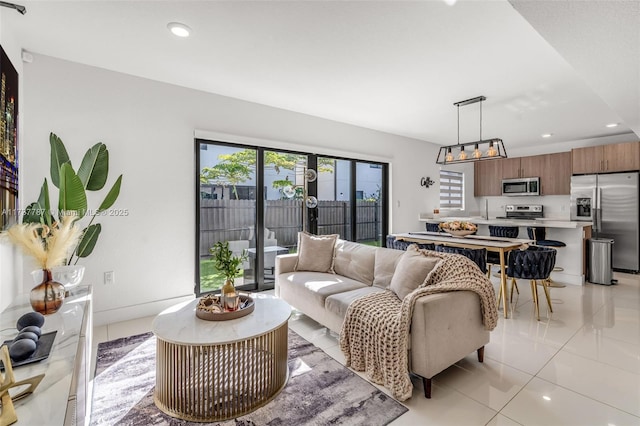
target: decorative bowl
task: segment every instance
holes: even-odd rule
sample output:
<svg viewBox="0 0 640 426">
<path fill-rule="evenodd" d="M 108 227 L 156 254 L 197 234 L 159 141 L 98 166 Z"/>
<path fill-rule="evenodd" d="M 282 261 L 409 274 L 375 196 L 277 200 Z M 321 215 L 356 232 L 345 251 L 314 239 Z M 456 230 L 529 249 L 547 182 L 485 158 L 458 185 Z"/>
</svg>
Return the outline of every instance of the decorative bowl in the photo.
<svg viewBox="0 0 640 426">
<path fill-rule="evenodd" d="M 477 231 L 469 230 L 445 230 L 445 232 L 457 237 L 463 237 L 474 233 Z"/>
<path fill-rule="evenodd" d="M 62 284 L 67 291 L 81 283 L 85 270 L 85 266 L 79 265 L 64 265 L 51 268 L 53 280 Z M 40 284 L 43 280 L 43 273 L 41 269 L 31 271 L 31 274 L 35 284 Z"/>
<path fill-rule="evenodd" d="M 249 295 L 239 295 L 240 303 L 240 308 L 234 311 L 226 311 L 219 307 L 220 299 L 220 295 L 210 295 L 202 297 L 196 307 L 196 317 L 209 321 L 223 321 L 235 319 L 245 316 L 253 312 L 255 308 L 255 304 L 254 301 Z M 210 306 L 207 308 L 199 306 L 202 304 L 207 306 L 216 305 L 221 309 L 211 310 Z"/>
</svg>

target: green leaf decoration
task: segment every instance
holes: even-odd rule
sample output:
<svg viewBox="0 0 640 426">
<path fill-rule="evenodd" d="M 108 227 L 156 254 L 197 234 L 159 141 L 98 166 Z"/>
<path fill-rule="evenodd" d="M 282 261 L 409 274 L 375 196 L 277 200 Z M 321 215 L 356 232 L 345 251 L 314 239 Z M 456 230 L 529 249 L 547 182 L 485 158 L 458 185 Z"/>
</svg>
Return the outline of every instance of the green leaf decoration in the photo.
<svg viewBox="0 0 640 426">
<path fill-rule="evenodd" d="M 43 210 L 37 202 L 33 202 L 27 206 L 23 215 L 22 220 L 23 223 L 40 223 L 44 222 L 42 215 Z"/>
<path fill-rule="evenodd" d="M 58 206 L 59 212 L 68 211 L 76 211 L 78 219 L 82 217 L 86 214 L 87 204 L 86 194 L 81 180 L 76 174 L 69 163 L 63 163 L 60 169 L 59 201 Z"/>
<path fill-rule="evenodd" d="M 106 182 L 108 174 L 109 162 L 109 155 L 106 146 L 102 143 L 98 143 L 88 150 L 83 158 L 77 174 L 83 184 L 85 189 L 95 191 L 102 189 Z"/>
<path fill-rule="evenodd" d="M 77 248 L 76 255 L 83 258 L 90 255 L 94 249 L 101 231 L 101 224 L 93 224 L 86 228 L 83 233 L 83 236 Z"/>
<path fill-rule="evenodd" d="M 122 179 L 122 175 L 120 175 L 99 207 L 97 213 L 99 213 L 104 211 L 112 206 L 118 198 L 120 191 Z"/>
<path fill-rule="evenodd" d="M 43 183 L 39 197 L 37 203 L 40 210 L 40 215 L 43 219 L 43 223 L 49 226 L 53 225 L 52 224 L 51 211 L 49 194 L 48 183 L 46 177 Z"/>
<path fill-rule="evenodd" d="M 50 133 L 51 157 L 51 163 L 50 167 L 51 179 L 54 186 L 58 188 L 60 187 L 60 170 L 61 166 L 65 163 L 70 163 L 69 156 L 63 143 L 59 137 L 53 133 Z"/>
</svg>

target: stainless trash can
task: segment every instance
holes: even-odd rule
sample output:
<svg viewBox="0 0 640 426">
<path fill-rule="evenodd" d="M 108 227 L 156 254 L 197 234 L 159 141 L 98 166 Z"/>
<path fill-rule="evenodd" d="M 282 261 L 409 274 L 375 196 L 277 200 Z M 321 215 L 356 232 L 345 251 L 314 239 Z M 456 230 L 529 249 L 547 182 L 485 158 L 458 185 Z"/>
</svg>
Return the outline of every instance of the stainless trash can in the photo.
<svg viewBox="0 0 640 426">
<path fill-rule="evenodd" d="M 588 280 L 592 283 L 610 285 L 613 283 L 612 257 L 612 246 L 614 243 L 614 239 L 602 238 L 591 238 L 589 241 L 589 266 L 588 270 L 589 274 Z"/>
</svg>

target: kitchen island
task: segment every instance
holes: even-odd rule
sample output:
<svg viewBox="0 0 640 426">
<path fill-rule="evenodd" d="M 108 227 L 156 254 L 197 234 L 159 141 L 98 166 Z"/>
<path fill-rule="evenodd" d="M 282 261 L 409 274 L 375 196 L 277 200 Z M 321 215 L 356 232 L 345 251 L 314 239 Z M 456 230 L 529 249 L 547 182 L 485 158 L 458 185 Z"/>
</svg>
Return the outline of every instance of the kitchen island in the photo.
<svg viewBox="0 0 640 426">
<path fill-rule="evenodd" d="M 556 282 L 575 285 L 584 285 L 587 270 L 586 257 L 587 240 L 591 237 L 591 222 L 573 221 L 547 218 L 531 220 L 511 219 L 487 219 L 480 217 L 446 217 L 436 218 L 420 215 L 419 221 L 427 223 L 437 223 L 455 220 L 461 220 L 471 222 L 478 225 L 478 235 L 489 235 L 489 225 L 506 226 L 519 226 L 519 238 L 527 238 L 527 227 L 546 227 L 546 239 L 562 241 L 567 245 L 557 250 L 556 266 L 564 269 L 552 272 L 551 278 Z"/>
</svg>

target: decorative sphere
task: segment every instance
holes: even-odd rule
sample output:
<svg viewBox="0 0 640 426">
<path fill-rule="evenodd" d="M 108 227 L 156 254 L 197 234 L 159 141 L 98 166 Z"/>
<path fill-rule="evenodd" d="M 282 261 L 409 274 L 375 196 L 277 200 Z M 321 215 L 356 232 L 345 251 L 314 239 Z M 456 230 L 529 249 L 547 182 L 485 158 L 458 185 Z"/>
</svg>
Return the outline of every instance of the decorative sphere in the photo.
<svg viewBox="0 0 640 426">
<path fill-rule="evenodd" d="M 18 319 L 16 326 L 19 332 L 24 328 L 28 326 L 33 326 L 42 327 L 45 321 L 45 319 L 43 315 L 37 312 L 30 312 L 25 314 Z"/>
<path fill-rule="evenodd" d="M 16 341 L 15 341 L 10 345 L 9 352 L 10 358 L 15 361 L 20 361 L 24 360 L 28 358 L 35 352 L 36 348 L 36 342 L 30 339 L 21 339 Z"/>
<path fill-rule="evenodd" d="M 21 332 L 28 332 L 36 334 L 39 338 L 41 336 L 42 332 L 40 327 L 33 325 L 35 326 L 28 326 L 22 329 Z"/>
<path fill-rule="evenodd" d="M 39 339 L 38 335 L 32 332 L 28 332 L 22 331 L 14 338 L 14 342 L 15 342 L 22 339 L 29 339 L 35 341 L 33 342 L 37 342 Z"/>
</svg>

